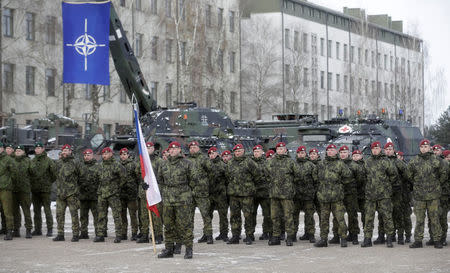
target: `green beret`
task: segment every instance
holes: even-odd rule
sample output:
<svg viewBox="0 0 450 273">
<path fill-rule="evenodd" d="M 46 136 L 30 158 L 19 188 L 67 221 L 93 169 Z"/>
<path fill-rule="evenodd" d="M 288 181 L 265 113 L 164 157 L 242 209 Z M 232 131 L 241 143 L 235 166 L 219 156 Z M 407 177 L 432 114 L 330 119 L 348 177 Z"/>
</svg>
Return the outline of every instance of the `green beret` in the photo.
<svg viewBox="0 0 450 273">
<path fill-rule="evenodd" d="M 9 148 L 7 147 L 14 149 L 14 148 L 13 144 L 8 144 L 4 147 Z"/>
<path fill-rule="evenodd" d="M 18 150 L 19 149 L 24 151 L 25 150 L 23 145 L 20 145 L 16 146 L 15 150 Z"/>
<path fill-rule="evenodd" d="M 43 144 L 40 142 L 36 142 L 35 144 L 35 148 L 38 147 L 43 147 Z"/>
</svg>

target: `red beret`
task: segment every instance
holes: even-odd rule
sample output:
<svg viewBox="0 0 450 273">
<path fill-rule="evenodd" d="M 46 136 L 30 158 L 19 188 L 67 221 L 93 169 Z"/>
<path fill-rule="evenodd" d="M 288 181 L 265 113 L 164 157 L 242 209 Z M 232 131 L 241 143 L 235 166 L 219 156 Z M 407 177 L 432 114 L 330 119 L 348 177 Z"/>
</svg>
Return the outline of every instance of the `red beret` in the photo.
<svg viewBox="0 0 450 273">
<path fill-rule="evenodd" d="M 174 141 L 170 143 L 168 148 L 181 148 L 181 146 L 179 142 Z"/>
<path fill-rule="evenodd" d="M 394 146 L 392 142 L 389 142 L 384 145 L 384 149 L 386 149 L 390 147 L 394 148 Z"/>
<path fill-rule="evenodd" d="M 405 154 L 403 152 L 399 151 L 398 150 L 397 155 L 403 156 Z"/>
<path fill-rule="evenodd" d="M 344 145 L 340 147 L 339 150 L 340 151 L 348 150 L 347 151 L 349 150 L 348 146 Z"/>
<path fill-rule="evenodd" d="M 164 149 L 162 153 L 167 153 L 169 148 L 165 148 L 167 149 Z"/>
<path fill-rule="evenodd" d="M 438 150 L 442 149 L 442 146 L 438 144 L 437 144 L 433 146 L 432 147 L 433 150 Z"/>
<path fill-rule="evenodd" d="M 278 142 L 276 146 L 276 148 L 281 147 L 286 147 L 286 144 L 283 142 Z"/>
<path fill-rule="evenodd" d="M 299 146 L 297 149 L 297 153 L 301 152 L 302 151 L 306 151 L 306 147 L 304 146 Z"/>
<path fill-rule="evenodd" d="M 259 149 L 263 150 L 263 147 L 260 145 L 255 145 L 253 148 L 253 150 L 255 150 Z"/>
<path fill-rule="evenodd" d="M 104 154 L 102 153 L 112 152 L 112 149 L 110 147 L 106 147 L 102 149 L 101 153 Z"/>
<path fill-rule="evenodd" d="M 314 148 L 312 149 L 310 149 L 309 154 L 313 152 L 318 153 L 319 153 L 318 149 Z"/>
<path fill-rule="evenodd" d="M 374 142 L 371 144 L 371 149 L 372 149 L 376 147 L 381 147 L 381 143 L 378 141 Z"/>
<path fill-rule="evenodd" d="M 66 144 L 62 146 L 61 150 L 67 149 L 71 149 L 71 146 L 68 144 Z"/>
<path fill-rule="evenodd" d="M 448 157 L 450 154 L 450 150 L 445 150 L 443 153 L 443 155 L 444 157 Z"/>
<path fill-rule="evenodd" d="M 425 145 L 430 145 L 430 141 L 426 139 L 424 139 L 420 142 L 420 146 Z"/>
<path fill-rule="evenodd" d="M 268 150 L 266 153 L 266 158 L 270 157 L 276 153 L 272 150 Z"/>
<path fill-rule="evenodd" d="M 242 144 L 237 144 L 233 147 L 233 151 L 237 150 L 238 149 L 244 149 L 244 148 Z"/>
<path fill-rule="evenodd" d="M 329 144 L 326 149 L 326 150 L 331 149 L 336 149 L 337 148 L 336 145 L 332 144 Z"/>
<path fill-rule="evenodd" d="M 83 152 L 83 154 L 93 154 L 93 150 L 91 149 L 85 149 Z"/>
<path fill-rule="evenodd" d="M 126 153 L 128 153 L 128 149 L 126 148 L 122 148 L 119 152 L 119 154 Z"/>
<path fill-rule="evenodd" d="M 195 146 L 199 146 L 199 143 L 196 141 L 191 141 L 188 146 L 189 147 L 195 145 Z"/>
<path fill-rule="evenodd" d="M 224 150 L 226 151 L 222 152 L 222 156 L 227 155 L 231 155 L 231 152 L 228 150 Z"/>
<path fill-rule="evenodd" d="M 208 154 L 213 153 L 211 152 L 216 152 L 217 150 L 217 148 L 213 146 L 214 147 L 212 147 L 208 150 Z"/>
<path fill-rule="evenodd" d="M 147 142 L 146 145 L 148 147 L 153 147 L 154 145 L 154 143 L 152 142 Z"/>
<path fill-rule="evenodd" d="M 352 155 L 357 154 L 362 154 L 360 150 L 354 150 L 352 153 Z"/>
</svg>

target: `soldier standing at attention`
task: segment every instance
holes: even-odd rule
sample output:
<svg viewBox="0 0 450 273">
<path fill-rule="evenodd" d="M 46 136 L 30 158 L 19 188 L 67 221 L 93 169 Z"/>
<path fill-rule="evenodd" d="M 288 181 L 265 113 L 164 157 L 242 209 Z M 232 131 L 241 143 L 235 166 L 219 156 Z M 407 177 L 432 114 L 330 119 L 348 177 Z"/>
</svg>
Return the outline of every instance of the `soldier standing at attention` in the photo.
<svg viewBox="0 0 450 273">
<path fill-rule="evenodd" d="M 17 173 L 17 169 L 13 159 L 5 153 L 4 145 L 0 141 L 0 199 L 4 213 L 6 222 L 6 234 L 3 240 L 12 240 L 13 238 L 14 219 L 13 200 L 12 192 L 13 188 L 13 184 L 12 179 Z"/>
<path fill-rule="evenodd" d="M 181 145 L 177 142 L 171 142 L 169 145 L 169 156 L 166 162 L 158 166 L 157 177 L 157 181 L 162 185 L 162 198 L 164 201 L 163 213 L 164 221 L 165 247 L 157 258 L 172 258 L 174 253 L 174 243 L 181 237 L 182 244 L 186 245 L 185 259 L 192 259 L 193 255 L 193 219 L 191 215 L 193 202 L 193 197 L 190 183 L 196 178 L 198 169 L 194 169 L 191 161 L 185 159 L 181 153 Z"/>
<path fill-rule="evenodd" d="M 373 233 L 375 212 L 377 209 L 380 216 L 384 219 L 384 229 L 388 236 L 386 241 L 387 247 L 393 247 L 392 241 L 395 230 L 394 229 L 392 214 L 392 203 L 391 199 L 392 193 L 392 185 L 395 184 L 395 180 L 397 176 L 397 170 L 393 164 L 381 153 L 381 143 L 377 141 L 371 144 L 371 150 L 372 154 L 365 162 L 365 166 L 367 178 L 367 183 L 365 189 L 365 196 L 366 200 L 365 205 L 364 241 L 360 247 L 371 247 L 372 243 L 371 239 Z"/>
<path fill-rule="evenodd" d="M 430 143 L 426 138 L 420 142 L 420 153 L 409 162 L 407 169 L 408 180 L 412 182 L 413 190 L 413 196 L 415 201 L 414 206 L 414 213 L 416 216 L 416 222 L 414 232 L 414 243 L 410 245 L 410 248 L 423 248 L 422 242 L 424 233 L 425 212 L 430 219 L 431 225 L 431 229 L 435 248 L 443 248 L 441 238 L 442 230 L 439 218 L 439 203 L 442 192 L 441 184 L 448 183 L 445 163 L 441 161 L 431 152 Z"/>
<path fill-rule="evenodd" d="M 222 152 L 221 156 L 224 163 L 228 163 L 232 158 L 231 152 L 229 150 L 225 150 L 227 151 Z"/>
<path fill-rule="evenodd" d="M 81 226 L 80 239 L 89 239 L 88 231 L 89 219 L 89 212 L 90 210 L 93 217 L 94 222 L 95 236 L 99 235 L 98 234 L 98 224 L 97 193 L 99 182 L 99 167 L 96 160 L 94 158 L 93 152 L 90 148 L 83 151 L 83 163 L 81 164 L 79 181 L 80 189 L 80 220 Z"/>
<path fill-rule="evenodd" d="M 360 175 L 357 178 L 357 192 L 358 198 L 357 196 L 358 204 L 358 209 L 361 214 L 361 221 L 363 226 L 364 226 L 365 220 L 365 212 L 364 208 L 365 204 L 365 194 L 366 176 L 366 172 L 364 162 L 361 151 L 355 149 L 352 153 L 352 159 L 359 167 L 361 171 Z"/>
<path fill-rule="evenodd" d="M 47 237 L 51 237 L 53 234 L 53 218 L 51 208 L 50 209 L 51 202 L 50 198 L 52 185 L 56 177 L 56 164 L 48 156 L 42 143 L 38 142 L 35 145 L 35 156 L 31 161 L 30 166 L 31 176 L 34 178 L 30 180 L 31 184 L 32 199 L 34 215 L 34 230 L 32 234 L 33 236 L 42 235 L 42 222 L 41 209 L 43 206 L 46 219 L 47 231 Z"/>
<path fill-rule="evenodd" d="M 329 144 L 326 149 L 327 154 L 325 160 L 317 164 L 319 184 L 317 195 L 320 203 L 321 215 L 320 234 L 321 240 L 314 245 L 316 247 L 327 247 L 328 245 L 327 241 L 329 230 L 329 223 L 330 213 L 332 212 L 338 223 L 338 233 L 341 240 L 341 247 L 347 247 L 347 228 L 344 217 L 345 211 L 345 207 L 343 202 L 344 198 L 344 184 L 350 183 L 352 174 L 350 170 L 343 161 L 339 160 L 335 144 Z"/>
<path fill-rule="evenodd" d="M 403 177 L 405 180 L 402 186 L 402 193 L 403 209 L 404 219 L 405 239 L 405 243 L 409 243 L 411 242 L 412 228 L 412 223 L 411 219 L 412 211 L 411 207 L 412 199 L 412 186 L 410 182 L 408 181 L 407 176 Z M 397 151 L 396 153 L 398 160 L 402 161 L 405 165 L 407 168 L 407 164 L 404 159 L 404 153 L 400 151 Z"/>
<path fill-rule="evenodd" d="M 442 228 L 442 234 L 441 239 L 443 246 L 447 246 L 447 240 L 446 242 L 448 228 L 447 219 L 446 221 L 448 212 L 450 209 L 450 150 L 444 150 L 443 155 L 444 159 L 447 166 L 447 181 L 443 184 L 446 185 L 442 187 L 442 192 L 441 199 L 444 203 L 445 204 L 441 204 L 440 221 Z"/>
<path fill-rule="evenodd" d="M 320 214 L 320 203 L 318 200 L 317 196 L 318 186 L 319 184 L 317 172 L 318 172 L 317 167 L 318 163 L 321 162 L 321 159 L 319 155 L 319 151 L 315 148 L 309 150 L 309 160 L 316 166 L 315 170 L 316 174 L 312 177 L 315 177 L 314 186 L 315 184 L 315 195 L 314 200 L 315 210 L 318 215 L 319 221 L 319 228 L 320 226 L 321 221 Z"/>
<path fill-rule="evenodd" d="M 79 238 L 79 220 L 78 209 L 80 208 L 79 193 L 79 186 L 80 164 L 72 155 L 71 145 L 65 144 L 62 148 L 61 158 L 57 170 L 57 184 L 56 217 L 58 234 L 52 241 L 64 241 L 64 227 L 66 207 L 69 207 L 72 220 L 72 231 L 73 233 L 72 242 L 78 242 Z"/>
<path fill-rule="evenodd" d="M 121 241 L 122 226 L 121 219 L 121 210 L 120 191 L 125 182 L 126 174 L 125 168 L 118 162 L 114 159 L 112 150 L 108 146 L 102 150 L 102 157 L 103 161 L 99 165 L 100 178 L 98 190 L 98 221 L 99 229 L 98 236 L 94 237 L 94 242 L 105 242 L 104 237 L 106 229 L 108 213 L 108 207 L 111 207 L 115 226 L 115 236 L 114 243 L 120 243 Z"/>
</svg>

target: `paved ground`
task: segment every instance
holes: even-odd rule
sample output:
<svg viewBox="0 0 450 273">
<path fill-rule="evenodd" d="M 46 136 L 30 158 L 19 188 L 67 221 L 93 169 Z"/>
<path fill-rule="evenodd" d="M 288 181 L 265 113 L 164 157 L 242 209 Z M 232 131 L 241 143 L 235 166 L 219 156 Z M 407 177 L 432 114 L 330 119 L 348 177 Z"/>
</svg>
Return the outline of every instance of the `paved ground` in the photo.
<svg viewBox="0 0 450 273">
<path fill-rule="evenodd" d="M 315 248 L 309 243 L 303 241 L 295 243 L 293 247 L 287 247 L 283 245 L 269 247 L 266 241 L 257 241 L 253 246 L 247 246 L 243 243 L 231 246 L 221 242 L 216 242 L 212 245 L 194 243 L 194 260 L 184 260 L 181 254 L 172 259 L 161 260 L 157 259 L 150 244 L 139 244 L 129 241 L 124 241 L 120 244 L 114 244 L 112 236 L 108 237 L 106 243 L 94 243 L 90 240 L 82 240 L 77 243 L 70 243 L 71 234 L 70 217 L 67 212 L 66 221 L 66 242 L 54 242 L 49 238 L 39 236 L 32 239 L 16 238 L 12 241 L 5 241 L 0 239 L 0 272 L 151 272 L 197 272 L 201 271 L 240 272 L 248 271 L 255 272 L 450 272 L 450 246 L 440 250 L 429 247 L 415 250 L 409 249 L 407 245 L 401 246 L 394 244 L 394 249 L 388 249 L 384 246 L 376 246 L 366 249 L 351 245 L 345 249 L 335 246 L 322 249 Z M 199 238 L 202 226 L 200 216 L 197 211 L 195 230 L 195 241 Z M 213 229 L 218 230 L 217 214 L 214 214 Z M 108 223 L 110 234 L 114 229 L 111 216 Z M 157 245 L 158 253 L 164 245 Z M 92 238 L 93 226 L 90 226 L 90 233 Z M 261 233 L 261 229 L 257 229 L 257 237 Z M 258 223 L 262 223 L 259 215 Z M 299 226 L 303 228 L 303 221 Z"/>
</svg>

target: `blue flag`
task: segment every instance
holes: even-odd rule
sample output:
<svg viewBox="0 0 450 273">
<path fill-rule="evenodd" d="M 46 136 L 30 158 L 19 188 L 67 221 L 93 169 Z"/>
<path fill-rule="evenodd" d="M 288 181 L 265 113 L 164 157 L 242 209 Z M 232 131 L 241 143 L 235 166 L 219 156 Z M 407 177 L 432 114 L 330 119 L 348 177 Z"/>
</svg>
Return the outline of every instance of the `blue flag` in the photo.
<svg viewBox="0 0 450 273">
<path fill-rule="evenodd" d="M 98 3 L 68 3 L 62 2 L 63 34 L 63 50 L 64 54 L 63 79 L 63 83 L 73 83 L 110 85 L 109 70 L 109 49 L 110 1 Z"/>
</svg>

